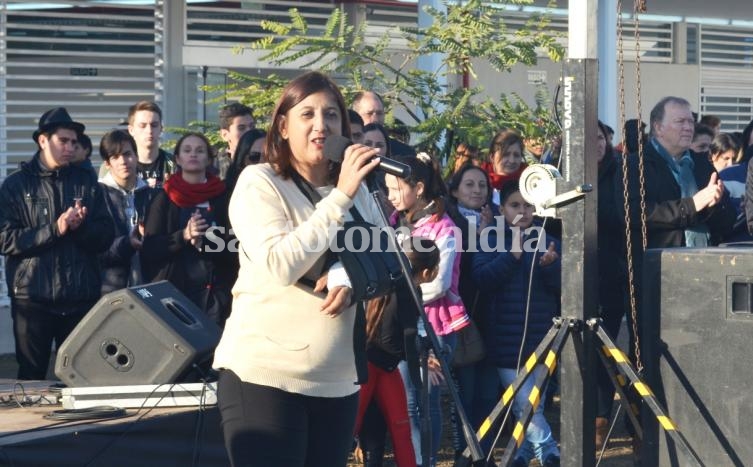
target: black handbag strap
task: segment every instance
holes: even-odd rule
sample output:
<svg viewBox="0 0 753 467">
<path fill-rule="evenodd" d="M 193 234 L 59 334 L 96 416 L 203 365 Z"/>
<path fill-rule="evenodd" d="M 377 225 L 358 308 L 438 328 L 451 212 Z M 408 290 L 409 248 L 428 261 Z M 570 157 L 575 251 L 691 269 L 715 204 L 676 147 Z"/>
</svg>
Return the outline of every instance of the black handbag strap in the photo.
<svg viewBox="0 0 753 467">
<path fill-rule="evenodd" d="M 471 306 L 469 310 L 467 308 L 467 313 L 470 318 L 473 319 L 475 318 L 477 306 L 479 301 L 480 295 L 480 290 L 477 290 L 474 296 L 474 298 Z"/>
<path fill-rule="evenodd" d="M 354 204 L 350 209 L 349 211 L 354 221 L 361 222 L 366 222 L 362 215 L 360 213 L 356 208 Z"/>
<path fill-rule="evenodd" d="M 368 377 L 368 373 L 366 349 L 366 328 L 365 307 L 363 302 L 359 301 L 356 305 L 354 324 L 353 341 L 355 362 L 357 377 L 355 384 L 366 384 Z M 291 177 L 301 192 L 309 201 L 314 206 L 322 199 L 321 195 L 315 190 L 313 186 L 296 172 L 294 171 Z M 328 269 L 338 258 L 336 254 L 330 250 L 327 251 L 328 258 L 325 263 L 325 269 Z M 353 205 L 350 211 L 355 220 L 364 221 L 363 218 Z M 297 282 L 310 287 L 314 287 L 309 279 L 303 277 Z"/>
<path fill-rule="evenodd" d="M 294 171 L 291 177 L 301 192 L 309 201 L 314 207 L 317 203 L 322 200 L 321 196 L 309 182 L 304 179 L 301 175 Z M 354 221 L 361 222 L 367 222 L 356 208 L 354 204 L 349 210 Z"/>
<path fill-rule="evenodd" d="M 296 185 L 305 197 L 308 199 L 312 206 L 314 206 L 322 199 L 321 195 L 317 192 L 311 184 L 303 178 L 300 174 L 293 170 L 291 177 Z"/>
<path fill-rule="evenodd" d="M 322 200 L 321 196 L 312 185 L 301 176 L 297 171 L 293 171 L 291 177 L 294 182 L 303 195 L 306 197 L 314 208 L 318 202 Z M 337 255 L 330 250 L 328 250 L 326 259 L 322 270 L 328 270 L 337 260 Z M 299 279 L 298 283 L 312 289 L 316 286 L 315 281 L 307 277 L 308 273 Z"/>
</svg>

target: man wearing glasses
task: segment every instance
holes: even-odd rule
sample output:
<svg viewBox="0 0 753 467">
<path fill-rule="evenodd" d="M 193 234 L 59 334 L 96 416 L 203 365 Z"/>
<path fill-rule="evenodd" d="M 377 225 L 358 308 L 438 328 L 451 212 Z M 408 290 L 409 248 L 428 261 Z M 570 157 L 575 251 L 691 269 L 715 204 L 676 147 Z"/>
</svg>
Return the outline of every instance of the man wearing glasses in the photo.
<svg viewBox="0 0 753 467">
<path fill-rule="evenodd" d="M 377 93 L 370 91 L 360 91 L 354 96 L 351 108 L 361 116 L 364 126 L 373 123 L 377 123 L 383 126 L 385 125 L 385 113 L 383 101 Z M 416 152 L 414 148 L 404 143 L 393 138 L 389 138 L 390 154 L 394 156 L 415 156 Z"/>
</svg>

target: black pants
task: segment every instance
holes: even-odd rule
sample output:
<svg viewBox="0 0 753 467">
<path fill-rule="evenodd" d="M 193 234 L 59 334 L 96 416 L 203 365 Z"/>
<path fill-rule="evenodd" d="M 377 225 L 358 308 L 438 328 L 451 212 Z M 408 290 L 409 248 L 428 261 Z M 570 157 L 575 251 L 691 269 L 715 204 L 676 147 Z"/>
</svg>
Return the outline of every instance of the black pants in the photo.
<svg viewBox="0 0 753 467">
<path fill-rule="evenodd" d="M 370 402 L 365 413 L 360 432 L 358 433 L 360 446 L 363 452 L 365 463 L 365 467 L 382 467 L 386 444 L 387 425 L 375 399 Z"/>
<path fill-rule="evenodd" d="M 48 306 L 26 300 L 13 299 L 11 303 L 16 359 L 19 367 L 17 378 L 21 380 L 44 380 L 47 374 L 53 341 L 58 349 L 84 316 L 85 312 L 70 312 L 66 314 L 62 314 L 65 310 L 52 309 Z"/>
<path fill-rule="evenodd" d="M 358 404 L 358 393 L 340 398 L 313 397 L 283 391 L 275 388 L 243 382 L 233 371 L 222 370 L 218 382 L 218 405 L 220 410 L 225 443 L 232 467 L 345 467 L 352 446 L 354 427 Z"/>
</svg>

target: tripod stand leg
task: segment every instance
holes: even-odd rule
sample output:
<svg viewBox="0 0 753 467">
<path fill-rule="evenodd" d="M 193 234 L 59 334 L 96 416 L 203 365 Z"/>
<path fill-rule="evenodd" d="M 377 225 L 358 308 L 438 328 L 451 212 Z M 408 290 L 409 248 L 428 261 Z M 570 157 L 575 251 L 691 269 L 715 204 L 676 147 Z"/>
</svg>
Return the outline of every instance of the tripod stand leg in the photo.
<svg viewBox="0 0 753 467">
<path fill-rule="evenodd" d="M 511 465 L 514 456 L 525 440 L 525 432 L 540 402 L 541 391 L 545 386 L 547 380 L 555 370 L 558 359 L 567 337 L 570 329 L 568 326 L 562 326 L 552 342 L 551 347 L 546 354 L 543 364 L 536 368 L 534 384 L 527 398 L 528 402 L 522 414 L 520 414 L 514 428 L 513 433 L 505 449 L 500 465 L 505 466 Z"/>
<path fill-rule="evenodd" d="M 492 427 L 504 416 L 506 406 L 510 403 L 535 368 L 537 363 L 541 361 L 544 355 L 548 353 L 556 337 L 560 334 L 567 332 L 567 327 L 562 325 L 562 319 L 556 318 L 554 323 L 540 343 L 528 359 L 515 381 L 507 387 L 503 394 L 501 399 L 482 423 L 475 436 L 481 441 L 489 432 Z M 467 447 L 461 457 L 465 462 L 471 458 L 471 452 Z M 470 465 L 466 463 L 462 464 L 458 461 L 455 466 Z"/>
<path fill-rule="evenodd" d="M 430 465 L 430 461 L 432 450 L 432 433 L 430 409 L 430 402 L 428 368 L 428 362 L 429 352 L 428 343 L 422 339 L 421 365 L 423 377 L 420 394 L 420 420 L 421 444 L 420 448 L 421 452 L 422 464 L 426 465 Z"/>
<path fill-rule="evenodd" d="M 597 336 L 607 348 L 618 369 L 632 384 L 633 389 L 639 394 L 646 405 L 653 413 L 664 430 L 681 449 L 686 455 L 688 460 L 692 461 L 693 465 L 702 466 L 704 465 L 696 453 L 674 423 L 662 408 L 652 391 L 639 377 L 633 368 L 625 354 L 618 348 L 614 344 L 608 335 L 598 324 L 589 322 L 589 326 L 592 326 Z"/>
<path fill-rule="evenodd" d="M 635 433 L 639 438 L 643 437 L 642 429 L 638 420 L 639 411 L 638 407 L 630 403 L 627 393 L 630 388 L 629 382 L 618 370 L 612 359 L 613 349 L 615 349 L 604 342 L 599 355 L 600 359 L 615 389 L 619 396 L 619 402 L 625 411 L 635 431 Z"/>
</svg>

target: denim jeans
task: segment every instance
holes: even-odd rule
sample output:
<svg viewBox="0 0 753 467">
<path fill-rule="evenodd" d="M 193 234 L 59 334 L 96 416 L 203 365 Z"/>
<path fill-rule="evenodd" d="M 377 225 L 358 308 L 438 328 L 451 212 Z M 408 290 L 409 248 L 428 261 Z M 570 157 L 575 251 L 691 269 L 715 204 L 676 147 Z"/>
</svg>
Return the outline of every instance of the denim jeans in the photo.
<svg viewBox="0 0 753 467">
<path fill-rule="evenodd" d="M 420 415 L 421 388 L 416 388 L 410 378 L 406 361 L 401 361 L 398 367 L 404 384 L 411 423 L 411 435 L 416 457 L 416 463 L 426 467 L 434 467 L 436 463 L 436 455 L 441 439 L 442 420 L 441 407 L 441 386 L 429 385 L 429 404 L 428 411 L 430 420 L 431 436 L 431 458 L 429 462 L 422 462 L 421 444 Z M 457 344 L 457 335 L 453 333 L 445 336 L 437 336 L 444 353 L 445 361 L 450 362 L 454 350 Z M 425 380 L 426 374 L 421 376 Z"/>
<path fill-rule="evenodd" d="M 473 428 L 473 433 L 477 432 L 481 424 L 491 412 L 498 401 L 502 392 L 496 367 L 484 360 L 475 364 L 454 368 L 455 375 L 461 402 L 468 418 Z M 453 448 L 457 451 L 463 451 L 467 445 L 459 418 L 454 407 L 451 407 L 453 434 Z M 480 444 L 484 453 L 488 453 L 491 448 L 496 429 L 492 429 L 482 440 Z"/>
<path fill-rule="evenodd" d="M 542 399 L 537 406 L 526 429 L 525 440 L 514 456 L 523 459 L 527 464 L 534 456 L 543 464 L 545 459 L 553 455 L 560 456 L 557 443 L 552 434 L 551 429 L 544 415 L 544 404 Z M 540 364 L 526 381 L 515 396 L 512 406 L 512 411 L 516 418 L 520 420 L 525 408 L 529 404 L 528 397 L 534 385 L 535 373 L 541 368 Z M 504 390 L 516 379 L 517 373 L 515 369 L 497 368 Z M 545 388 L 541 388 L 540 394 L 545 394 Z"/>
</svg>

